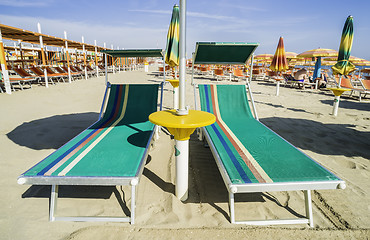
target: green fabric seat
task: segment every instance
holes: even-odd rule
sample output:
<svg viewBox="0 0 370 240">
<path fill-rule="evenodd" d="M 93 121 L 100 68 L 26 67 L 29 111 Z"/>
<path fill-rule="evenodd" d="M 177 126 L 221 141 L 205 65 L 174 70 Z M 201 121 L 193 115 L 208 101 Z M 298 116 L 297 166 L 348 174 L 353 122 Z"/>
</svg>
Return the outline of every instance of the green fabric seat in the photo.
<svg viewBox="0 0 370 240">
<path fill-rule="evenodd" d="M 199 88 L 202 110 L 215 114 L 217 119 L 215 124 L 205 127 L 206 130 L 215 146 L 232 183 L 234 184 L 257 183 L 292 182 L 307 181 L 317 181 L 338 180 L 340 179 L 304 154 L 253 117 L 248 104 L 248 99 L 244 85 L 199 85 Z M 246 155 L 241 151 L 244 147 L 247 151 Z"/>
<path fill-rule="evenodd" d="M 158 85 L 111 85 L 109 98 L 104 116 L 94 124 L 32 168 L 24 173 L 24 177 L 61 177 L 65 176 L 86 177 L 134 177 L 137 173 L 152 133 L 154 125 L 148 121 L 148 115 L 157 110 L 157 105 Z"/>
</svg>

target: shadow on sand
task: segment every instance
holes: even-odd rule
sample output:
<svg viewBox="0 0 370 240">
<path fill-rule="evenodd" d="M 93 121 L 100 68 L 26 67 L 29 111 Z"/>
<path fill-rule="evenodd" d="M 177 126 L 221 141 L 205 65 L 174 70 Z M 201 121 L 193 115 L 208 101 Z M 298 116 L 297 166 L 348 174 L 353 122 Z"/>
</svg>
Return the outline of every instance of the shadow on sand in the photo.
<svg viewBox="0 0 370 240">
<path fill-rule="evenodd" d="M 35 150 L 50 149 L 57 149 L 74 137 L 87 128 L 92 124 L 97 121 L 99 114 L 97 113 L 90 112 L 86 113 L 59 115 L 23 123 L 10 132 L 6 134 L 8 138 L 18 145 L 30 148 Z"/>
<path fill-rule="evenodd" d="M 270 118 L 266 118 L 260 119 L 261 122 L 295 146 L 302 149 L 311 151 L 325 155 L 343 155 L 349 157 L 354 157 L 359 156 L 370 160 L 370 132 L 366 131 L 359 131 L 354 129 L 355 125 L 345 124 L 324 124 L 313 120 L 289 118 L 282 118 L 272 117 Z"/>
</svg>

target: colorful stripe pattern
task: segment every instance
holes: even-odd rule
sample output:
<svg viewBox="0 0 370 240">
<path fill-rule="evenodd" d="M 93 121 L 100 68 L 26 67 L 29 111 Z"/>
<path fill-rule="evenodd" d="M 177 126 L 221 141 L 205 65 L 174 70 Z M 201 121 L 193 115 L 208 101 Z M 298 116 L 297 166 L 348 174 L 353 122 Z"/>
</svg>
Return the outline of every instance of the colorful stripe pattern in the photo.
<svg viewBox="0 0 370 240">
<path fill-rule="evenodd" d="M 266 183 L 296 181 L 339 180 L 335 176 L 298 150 L 258 121 L 254 119 L 249 107 L 246 93 L 244 85 L 199 85 L 200 98 L 202 110 L 212 113 L 216 116 L 216 123 L 205 128 L 213 143 L 233 184 L 256 183 Z"/>
<path fill-rule="evenodd" d="M 157 110 L 157 105 L 158 85 L 111 85 L 109 97 L 104 117 L 60 148 L 24 174 L 26 176 L 117 176 L 135 176 L 141 161 L 132 161 L 134 160 L 141 159 L 154 128 L 154 125 L 148 121 L 148 115 Z"/>
<path fill-rule="evenodd" d="M 333 74 L 347 75 L 352 72 L 356 70 L 355 65 L 350 62 L 349 61 L 352 46 L 353 38 L 353 17 L 349 16 L 346 20 L 342 33 L 340 45 L 337 62 L 333 67 L 332 65 Z"/>
<path fill-rule="evenodd" d="M 289 68 L 285 53 L 284 45 L 283 41 L 283 37 L 280 37 L 276 51 L 272 60 L 271 64 L 269 68 L 273 71 L 278 72 L 282 72 L 288 70 Z"/>
<path fill-rule="evenodd" d="M 165 63 L 166 63 L 172 67 L 180 65 L 179 64 L 179 35 L 180 31 L 179 22 L 179 6 L 175 5 L 173 8 L 173 10 L 170 24 L 167 36 L 167 41 L 165 57 Z"/>
</svg>

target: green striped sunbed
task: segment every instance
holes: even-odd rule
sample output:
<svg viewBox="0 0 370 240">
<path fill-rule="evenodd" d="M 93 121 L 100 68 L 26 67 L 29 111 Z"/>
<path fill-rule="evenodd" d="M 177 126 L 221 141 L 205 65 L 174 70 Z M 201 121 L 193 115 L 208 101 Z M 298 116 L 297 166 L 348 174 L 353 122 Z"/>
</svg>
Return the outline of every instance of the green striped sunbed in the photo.
<svg viewBox="0 0 370 240">
<path fill-rule="evenodd" d="M 230 217 L 232 223 L 251 224 L 255 225 L 308 223 L 313 226 L 311 199 L 310 190 L 345 188 L 344 182 L 336 176 L 275 133 L 253 117 L 248 102 L 245 85 L 199 85 L 199 95 L 202 110 L 212 113 L 216 116 L 216 122 L 212 125 L 203 128 L 203 132 L 209 144 L 229 193 Z M 305 194 L 306 208 L 306 218 L 278 220 L 248 221 L 235 221 L 234 193 L 282 191 L 292 191 L 294 190 L 303 190 Z"/>
<path fill-rule="evenodd" d="M 50 210 L 50 220 L 83 221 L 121 221 L 134 223 L 135 207 L 135 191 L 144 167 L 148 153 L 148 149 L 153 136 L 155 125 L 148 121 L 148 116 L 157 110 L 158 89 L 159 85 L 155 84 L 126 84 L 114 85 L 108 84 L 99 120 L 33 167 L 21 175 L 18 179 L 18 184 L 52 185 L 52 194 Z M 54 217 L 55 208 L 58 191 L 58 185 L 106 185 L 110 186 L 123 185 L 131 185 L 131 216 L 122 218 L 102 217 Z"/>
</svg>

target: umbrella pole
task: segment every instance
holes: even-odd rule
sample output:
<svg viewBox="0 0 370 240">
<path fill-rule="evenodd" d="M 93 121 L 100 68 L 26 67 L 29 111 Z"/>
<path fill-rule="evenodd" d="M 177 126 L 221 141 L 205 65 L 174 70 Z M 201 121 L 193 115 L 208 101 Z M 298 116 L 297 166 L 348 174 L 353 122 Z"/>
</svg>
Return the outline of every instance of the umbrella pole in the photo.
<svg viewBox="0 0 370 240">
<path fill-rule="evenodd" d="M 187 200 L 188 196 L 188 170 L 189 160 L 188 162 L 189 154 L 189 140 L 176 140 L 175 143 L 176 168 L 176 176 L 175 193 L 178 199 L 182 200 L 183 201 Z"/>
<path fill-rule="evenodd" d="M 337 116 L 339 106 L 340 96 L 335 96 L 333 106 L 333 113 L 331 113 L 335 116 Z"/>
<path fill-rule="evenodd" d="M 180 0 L 180 16 L 179 23 L 180 27 L 179 36 L 180 34 L 179 43 L 180 43 L 179 50 L 179 109 L 177 112 L 178 115 L 185 115 L 189 114 L 185 106 L 185 85 L 186 63 L 186 0 Z"/>
<path fill-rule="evenodd" d="M 279 90 L 280 82 L 281 81 L 277 80 L 277 85 L 276 92 L 276 96 L 279 96 Z"/>
</svg>

